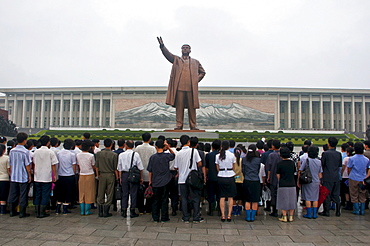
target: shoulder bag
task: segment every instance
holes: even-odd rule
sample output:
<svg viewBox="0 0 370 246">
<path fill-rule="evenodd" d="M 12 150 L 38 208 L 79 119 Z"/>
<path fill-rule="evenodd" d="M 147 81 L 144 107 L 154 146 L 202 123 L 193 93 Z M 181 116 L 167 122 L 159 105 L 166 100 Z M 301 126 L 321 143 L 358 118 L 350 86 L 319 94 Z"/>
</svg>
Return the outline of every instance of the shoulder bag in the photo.
<svg viewBox="0 0 370 246">
<path fill-rule="evenodd" d="M 137 166 L 138 165 L 134 165 L 133 167 L 133 161 L 135 152 L 133 152 L 131 160 L 130 168 L 129 170 L 128 181 L 132 183 L 139 183 L 140 181 L 140 171 Z"/>
<path fill-rule="evenodd" d="M 201 190 L 203 189 L 204 183 L 203 176 L 201 172 L 199 172 L 198 168 L 198 166 L 196 170 L 191 170 L 187 178 L 186 183 L 187 184 L 194 189 Z M 193 158 L 194 148 L 192 150 L 191 156 L 189 169 L 192 169 L 193 162 Z"/>
<path fill-rule="evenodd" d="M 307 157 L 306 165 L 305 169 L 302 171 L 301 171 L 299 179 L 300 184 L 307 184 L 312 183 L 312 174 L 309 167 L 309 161 Z"/>
</svg>

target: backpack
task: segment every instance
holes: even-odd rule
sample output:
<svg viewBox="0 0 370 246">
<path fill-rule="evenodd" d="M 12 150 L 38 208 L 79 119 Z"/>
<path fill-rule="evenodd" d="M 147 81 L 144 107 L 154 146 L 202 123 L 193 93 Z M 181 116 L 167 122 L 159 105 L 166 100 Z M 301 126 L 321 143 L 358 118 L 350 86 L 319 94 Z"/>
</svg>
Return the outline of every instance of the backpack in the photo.
<svg viewBox="0 0 370 246">
<path fill-rule="evenodd" d="M 187 184 L 194 189 L 201 190 L 202 190 L 204 185 L 204 181 L 202 173 L 198 170 L 198 168 L 197 166 L 197 170 L 191 170 L 187 178 L 186 183 Z M 191 156 L 189 169 L 191 169 L 193 164 L 193 159 L 194 147 L 192 150 Z"/>
</svg>

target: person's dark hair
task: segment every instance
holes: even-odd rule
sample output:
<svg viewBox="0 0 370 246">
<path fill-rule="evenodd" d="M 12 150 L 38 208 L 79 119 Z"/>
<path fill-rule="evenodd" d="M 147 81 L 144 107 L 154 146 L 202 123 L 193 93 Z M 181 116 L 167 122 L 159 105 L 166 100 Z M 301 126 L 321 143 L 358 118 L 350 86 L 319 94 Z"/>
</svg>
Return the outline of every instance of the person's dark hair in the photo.
<svg viewBox="0 0 370 246">
<path fill-rule="evenodd" d="M 71 139 L 65 139 L 63 144 L 63 148 L 67 150 L 70 150 L 75 148 L 75 141 L 74 141 Z"/>
<path fill-rule="evenodd" d="M 356 142 L 354 145 L 355 154 L 363 154 L 364 152 L 364 147 L 363 143 L 359 142 Z"/>
<path fill-rule="evenodd" d="M 221 146 L 221 141 L 218 139 L 217 139 L 213 141 L 212 144 L 212 148 L 215 150 L 219 150 Z"/>
<path fill-rule="evenodd" d="M 1 136 L 0 139 L 0 144 L 4 144 L 7 140 L 8 139 L 4 136 Z"/>
<path fill-rule="evenodd" d="M 292 153 L 294 149 L 294 143 L 290 141 L 286 143 L 286 146 Z"/>
<path fill-rule="evenodd" d="M 257 149 L 263 149 L 264 143 L 262 140 L 258 140 L 256 144 Z"/>
<path fill-rule="evenodd" d="M 303 145 L 302 147 L 302 151 L 305 153 L 309 152 L 308 151 L 309 146 L 307 145 Z"/>
<path fill-rule="evenodd" d="M 144 142 L 148 142 L 151 138 L 151 134 L 147 132 L 146 132 L 142 134 L 142 139 Z"/>
<path fill-rule="evenodd" d="M 159 149 L 163 149 L 164 145 L 164 141 L 162 139 L 158 139 L 155 143 L 155 146 Z"/>
<path fill-rule="evenodd" d="M 287 147 L 286 144 L 287 143 L 281 143 L 280 146 L 280 148 L 285 147 Z"/>
<path fill-rule="evenodd" d="M 352 147 L 347 147 L 346 152 L 347 152 L 347 156 L 349 157 L 354 155 L 355 153 L 354 152 L 354 148 Z"/>
<path fill-rule="evenodd" d="M 354 147 L 354 143 L 352 141 L 348 141 L 347 143 L 350 147 Z"/>
<path fill-rule="evenodd" d="M 91 140 L 94 144 L 99 143 L 100 143 L 100 140 L 98 139 L 93 139 Z"/>
<path fill-rule="evenodd" d="M 152 139 L 149 143 L 150 146 L 154 146 L 154 141 Z"/>
<path fill-rule="evenodd" d="M 40 137 L 39 142 L 41 145 L 42 146 L 46 146 L 50 141 L 50 137 L 48 135 L 44 135 Z"/>
<path fill-rule="evenodd" d="M 198 143 L 198 138 L 196 137 L 191 137 L 190 140 L 190 147 L 196 147 Z"/>
<path fill-rule="evenodd" d="M 330 146 L 331 147 L 335 148 L 337 146 L 338 142 L 338 141 L 336 137 L 329 137 L 328 140 L 328 142 Z"/>
<path fill-rule="evenodd" d="M 330 150 L 329 149 L 329 148 L 328 144 L 325 144 L 322 146 L 323 150 L 324 151 Z"/>
<path fill-rule="evenodd" d="M 226 157 L 226 151 L 229 149 L 230 145 L 229 141 L 225 140 L 223 140 L 221 144 L 221 149 L 219 157 L 220 160 L 224 160 Z"/>
<path fill-rule="evenodd" d="M 264 144 L 263 148 L 265 152 L 269 150 L 269 148 L 267 144 Z"/>
<path fill-rule="evenodd" d="M 310 140 L 305 140 L 303 144 L 304 145 L 312 146 L 310 145 L 312 145 L 312 141 Z"/>
<path fill-rule="evenodd" d="M 157 139 L 159 140 L 160 139 L 164 141 L 166 140 L 164 139 L 166 139 L 164 135 L 159 135 Z"/>
<path fill-rule="evenodd" d="M 199 142 L 197 148 L 199 150 L 204 151 L 204 143 L 203 142 Z"/>
<path fill-rule="evenodd" d="M 366 146 L 370 147 L 370 140 L 366 140 L 365 142 L 364 140 L 364 145 L 368 145 Z"/>
<path fill-rule="evenodd" d="M 209 143 L 205 143 L 204 146 L 204 151 L 206 152 L 210 152 L 211 150 L 211 144 Z"/>
<path fill-rule="evenodd" d="M 180 137 L 180 141 L 181 145 L 186 145 L 190 139 L 191 138 L 187 135 L 183 135 Z"/>
<path fill-rule="evenodd" d="M 104 147 L 109 147 L 113 144 L 113 140 L 109 138 L 108 138 L 104 140 Z"/>
<path fill-rule="evenodd" d="M 280 140 L 273 140 L 272 145 L 273 147 L 274 145 L 275 149 L 280 149 L 281 143 L 280 145 Z"/>
<path fill-rule="evenodd" d="M 271 139 L 266 142 L 266 143 L 269 149 L 272 148 L 273 140 Z"/>
<path fill-rule="evenodd" d="M 314 159 L 318 157 L 319 149 L 317 146 L 310 146 L 308 149 L 308 157 Z"/>
<path fill-rule="evenodd" d="M 290 150 L 286 147 L 284 147 L 280 149 L 280 156 L 283 158 L 290 158 Z"/>
<path fill-rule="evenodd" d="M 15 143 L 13 140 L 9 140 L 7 143 L 7 155 L 9 155 L 11 149 L 15 147 L 16 144 Z"/>
<path fill-rule="evenodd" d="M 133 141 L 132 140 L 128 140 L 127 142 L 126 140 L 126 147 L 130 149 L 134 148 L 135 145 Z"/>
<path fill-rule="evenodd" d="M 95 145 L 91 142 L 93 141 L 87 140 L 86 140 L 82 142 L 81 150 L 87 152 L 89 151 L 92 145 Z"/>
<path fill-rule="evenodd" d="M 78 139 L 75 140 L 75 145 L 78 146 L 80 146 L 82 144 L 82 140 Z"/>
<path fill-rule="evenodd" d="M 258 153 L 257 148 L 255 144 L 250 144 L 248 147 L 246 158 L 247 161 L 250 162 L 251 162 L 253 158 L 258 157 L 260 156 L 259 151 Z"/>
<path fill-rule="evenodd" d="M 6 150 L 6 146 L 5 145 L 1 143 L 0 146 L 0 157 L 4 155 L 2 154 L 4 154 Z"/>
<path fill-rule="evenodd" d="M 143 144 L 143 142 L 141 141 L 135 141 L 134 146 L 136 147 Z"/>
<path fill-rule="evenodd" d="M 54 147 L 58 146 L 59 142 L 59 140 L 57 138 L 53 137 L 51 138 L 50 139 L 50 144 L 53 148 Z"/>
<path fill-rule="evenodd" d="M 230 148 L 234 148 L 236 143 L 235 142 L 234 140 L 229 140 Z"/>
<path fill-rule="evenodd" d="M 177 140 L 173 139 L 172 140 L 171 147 L 174 148 L 178 147 L 177 146 L 177 142 L 178 144 Z"/>
<path fill-rule="evenodd" d="M 27 149 L 29 149 L 34 146 L 34 144 L 32 140 L 27 140 L 26 144 L 23 146 Z"/>
<path fill-rule="evenodd" d="M 22 143 L 23 141 L 27 140 L 28 136 L 28 134 L 23 132 L 21 132 L 16 135 L 16 139 L 18 143 Z M 8 143 L 10 141 L 9 139 Z"/>
<path fill-rule="evenodd" d="M 173 139 L 171 138 L 166 138 L 165 140 L 170 147 L 172 147 L 172 145 Z"/>
<path fill-rule="evenodd" d="M 86 140 L 90 139 L 91 135 L 89 132 L 85 132 L 83 135 L 83 136 Z"/>
<path fill-rule="evenodd" d="M 341 149 L 342 151 L 346 151 L 347 148 L 350 147 L 348 143 L 344 143 L 341 145 Z"/>
<path fill-rule="evenodd" d="M 117 145 L 120 147 L 124 146 L 125 142 L 125 140 L 123 139 L 118 139 L 117 141 Z"/>
<path fill-rule="evenodd" d="M 239 167 L 240 163 L 241 153 L 243 152 L 241 148 L 240 147 L 236 147 L 234 150 L 234 154 L 236 158 L 236 163 Z"/>
</svg>

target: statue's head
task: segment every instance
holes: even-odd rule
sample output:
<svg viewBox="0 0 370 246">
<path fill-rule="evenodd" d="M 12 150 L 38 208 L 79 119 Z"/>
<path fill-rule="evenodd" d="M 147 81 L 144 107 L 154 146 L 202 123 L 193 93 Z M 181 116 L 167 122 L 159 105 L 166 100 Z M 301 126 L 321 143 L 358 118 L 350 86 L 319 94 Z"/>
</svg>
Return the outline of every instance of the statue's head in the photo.
<svg viewBox="0 0 370 246">
<path fill-rule="evenodd" d="M 182 44 L 181 51 L 182 49 L 182 54 L 185 55 L 189 55 L 191 53 L 191 49 L 190 45 L 186 44 L 184 44 L 183 46 Z"/>
</svg>

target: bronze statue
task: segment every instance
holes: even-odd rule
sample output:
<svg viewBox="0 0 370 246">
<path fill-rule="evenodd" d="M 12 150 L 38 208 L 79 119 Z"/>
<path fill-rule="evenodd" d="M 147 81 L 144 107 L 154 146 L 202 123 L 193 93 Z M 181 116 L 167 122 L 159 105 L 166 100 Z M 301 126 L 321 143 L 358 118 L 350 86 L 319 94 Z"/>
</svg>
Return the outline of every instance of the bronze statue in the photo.
<svg viewBox="0 0 370 246">
<path fill-rule="evenodd" d="M 174 130 L 183 130 L 184 113 L 184 109 L 188 107 L 189 125 L 191 130 L 199 130 L 196 126 L 196 109 L 199 108 L 198 87 L 198 83 L 202 80 L 205 75 L 205 71 L 199 61 L 190 57 L 191 48 L 189 44 L 185 44 L 181 47 L 182 53 L 181 57 L 171 54 L 165 46 L 161 37 L 157 37 L 162 52 L 166 59 L 173 64 L 170 77 L 166 100 L 166 104 L 170 105 L 176 108 L 176 127 Z"/>
</svg>

